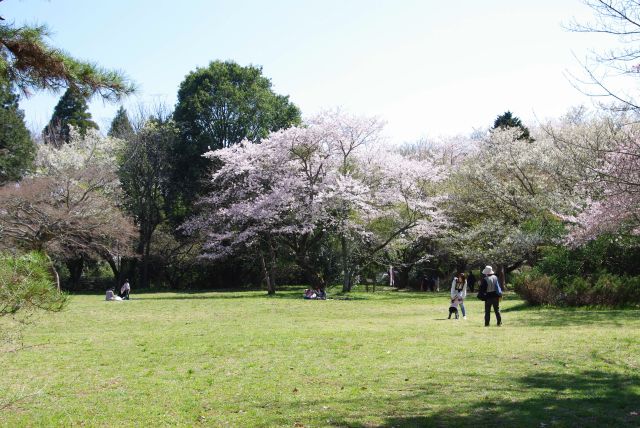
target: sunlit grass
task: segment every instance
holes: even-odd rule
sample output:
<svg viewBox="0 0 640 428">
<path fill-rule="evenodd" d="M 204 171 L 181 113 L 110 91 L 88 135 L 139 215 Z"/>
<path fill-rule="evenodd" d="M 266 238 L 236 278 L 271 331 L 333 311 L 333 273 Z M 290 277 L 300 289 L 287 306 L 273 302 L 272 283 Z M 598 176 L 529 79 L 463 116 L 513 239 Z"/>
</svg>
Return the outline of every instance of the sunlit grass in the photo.
<svg viewBox="0 0 640 428">
<path fill-rule="evenodd" d="M 263 292 L 180 294 L 171 293 L 135 295 L 127 302 L 103 302 L 101 296 L 73 296 L 65 313 L 44 316 L 25 332 L 25 350 L 1 355 L 0 402 L 0 424 L 7 426 L 159 426 L 163 425 L 206 426 L 521 426 L 565 426 L 640 425 L 640 310 L 595 310 L 528 309 L 512 295 L 503 302 L 504 327 L 483 327 L 482 301 L 467 299 L 468 320 L 447 320 L 448 300 L 446 294 L 402 293 L 354 293 L 349 300 L 305 301 L 297 289 L 269 299 Z"/>
</svg>

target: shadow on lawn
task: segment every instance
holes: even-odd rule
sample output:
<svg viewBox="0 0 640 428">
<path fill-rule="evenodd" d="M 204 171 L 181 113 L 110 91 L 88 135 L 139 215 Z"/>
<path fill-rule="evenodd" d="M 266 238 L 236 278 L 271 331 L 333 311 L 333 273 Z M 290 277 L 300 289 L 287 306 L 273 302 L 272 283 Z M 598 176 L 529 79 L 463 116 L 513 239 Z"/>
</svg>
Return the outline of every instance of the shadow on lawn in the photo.
<svg viewBox="0 0 640 428">
<path fill-rule="evenodd" d="M 190 292 L 158 294 L 137 294 L 131 299 L 140 300 L 213 300 L 236 299 L 249 299 L 282 300 L 288 299 L 291 300 L 299 300 L 303 301 L 303 289 L 296 291 L 286 291 L 278 292 L 274 295 L 270 296 L 265 292 L 222 292 L 218 291 L 214 292 Z M 329 295 L 328 300 L 367 300 L 366 297 L 346 295 Z"/>
<path fill-rule="evenodd" d="M 631 309 L 625 310 L 595 310 L 564 308 L 541 309 L 531 308 L 532 314 L 525 319 L 513 319 L 513 325 L 518 326 L 552 327 L 581 326 L 593 324 L 608 325 L 618 327 L 622 327 L 628 324 L 629 321 L 636 322 L 640 322 L 640 311 Z"/>
<path fill-rule="evenodd" d="M 516 383 L 530 394 L 536 394 L 535 398 L 521 400 L 515 395 L 497 400 L 479 400 L 472 403 L 457 402 L 455 397 L 451 397 L 451 407 L 434 413 L 425 408 L 416 408 L 413 415 L 388 417 L 381 427 L 462 427 L 466 426 L 481 427 L 541 427 L 550 426 L 573 427 L 632 426 L 640 426 L 640 395 L 636 386 L 640 383 L 640 376 L 596 371 L 587 371 L 577 374 L 537 374 L 516 379 Z M 367 428 L 372 426 L 346 420 L 338 422 L 334 421 L 331 425 Z M 478 386 L 478 397 L 482 396 L 484 390 L 495 389 L 495 385 Z M 407 398 L 414 402 L 425 402 L 416 394 Z"/>
<path fill-rule="evenodd" d="M 295 299 L 302 300 L 302 291 L 298 292 L 285 292 L 277 293 L 273 296 L 269 296 L 264 292 L 223 292 L 217 291 L 215 292 L 195 292 L 167 293 L 148 295 L 142 294 L 134 296 L 136 300 L 210 300 L 233 299 Z"/>
</svg>

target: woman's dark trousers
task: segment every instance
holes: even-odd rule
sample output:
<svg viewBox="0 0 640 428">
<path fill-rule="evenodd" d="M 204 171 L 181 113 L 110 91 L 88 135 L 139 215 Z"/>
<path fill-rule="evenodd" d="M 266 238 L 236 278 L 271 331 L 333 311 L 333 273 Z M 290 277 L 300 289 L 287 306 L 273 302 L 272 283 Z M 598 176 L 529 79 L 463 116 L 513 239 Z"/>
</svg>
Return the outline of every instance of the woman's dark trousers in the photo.
<svg viewBox="0 0 640 428">
<path fill-rule="evenodd" d="M 501 316 L 499 306 L 499 297 L 495 296 L 487 296 L 485 303 L 485 326 L 489 326 L 490 321 L 490 317 L 491 307 L 493 307 L 495 314 L 498 326 L 500 326 L 502 322 L 501 321 Z"/>
</svg>

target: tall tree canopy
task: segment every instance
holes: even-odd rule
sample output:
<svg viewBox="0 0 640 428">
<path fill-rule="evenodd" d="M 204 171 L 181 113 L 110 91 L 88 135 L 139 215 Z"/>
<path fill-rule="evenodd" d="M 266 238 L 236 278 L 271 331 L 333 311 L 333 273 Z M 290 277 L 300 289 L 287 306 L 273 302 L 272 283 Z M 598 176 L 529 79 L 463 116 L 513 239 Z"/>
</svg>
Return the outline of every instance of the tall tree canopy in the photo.
<svg viewBox="0 0 640 428">
<path fill-rule="evenodd" d="M 529 129 L 523 125 L 521 119 L 513 115 L 511 111 L 507 111 L 496 118 L 494 122 L 493 129 L 499 129 L 518 128 L 521 132 L 519 136 L 517 137 L 519 140 L 532 141 Z"/>
<path fill-rule="evenodd" d="M 174 182 L 178 185 L 177 196 L 186 205 L 190 204 L 201 191 L 203 181 L 208 174 L 210 161 L 201 155 L 206 152 L 231 146 L 240 142 L 244 139 L 254 142 L 266 137 L 270 132 L 289 127 L 300 122 L 300 110 L 288 100 L 288 96 L 279 95 L 273 92 L 270 79 L 262 75 L 262 68 L 254 66 L 241 66 L 231 61 L 213 61 L 205 68 L 199 68 L 188 74 L 180 86 L 174 118 L 181 135 L 179 143 L 174 149 L 173 157 L 175 169 Z"/>
<path fill-rule="evenodd" d="M 18 97 L 11 91 L 10 86 L 6 81 L 0 84 L 0 185 L 13 181 L 18 181 L 31 166 L 35 157 L 36 147 L 25 125 L 23 112 L 18 109 Z"/>
<path fill-rule="evenodd" d="M 565 119 L 561 124 L 554 127 L 548 126 L 547 131 L 557 147 L 568 159 L 565 163 L 576 178 L 572 191 L 581 195 L 581 199 L 573 204 L 566 219 L 575 224 L 569 236 L 569 242 L 575 245 L 581 245 L 603 234 L 612 234 L 623 237 L 640 235 L 640 143 L 637 138 L 640 133 L 640 126 L 625 115 L 582 115 L 577 118 Z"/>
<path fill-rule="evenodd" d="M 86 135 L 87 130 L 92 129 L 98 129 L 98 125 L 91 120 L 91 115 L 89 111 L 85 96 L 74 86 L 68 88 L 56 106 L 54 112 L 50 121 L 43 131 L 44 138 L 47 143 L 59 147 L 61 144 L 69 142 L 70 134 L 70 126 L 76 129 L 82 136 Z"/>
<path fill-rule="evenodd" d="M 324 268 L 327 256 L 327 247 L 337 240 L 340 249 L 345 291 L 350 291 L 350 277 L 357 275 L 365 266 L 375 262 L 376 256 L 410 229 L 427 235 L 439 223 L 440 213 L 429 190 L 430 184 L 441 179 L 441 171 L 428 161 L 415 161 L 379 147 L 381 124 L 375 119 L 354 117 L 342 114 L 328 113 L 312 119 L 303 127 L 294 127 L 273 133 L 259 144 L 246 141 L 239 145 L 207 153 L 207 156 L 222 159 L 223 165 L 213 176 L 214 191 L 201 200 L 202 211 L 184 226 L 187 231 L 200 233 L 205 239 L 204 257 L 216 260 L 231 256 L 241 251 L 254 251 L 264 267 L 264 275 L 274 292 L 271 274 L 267 265 L 273 266 L 277 250 L 289 255 L 314 287 L 324 287 L 330 279 Z"/>
<path fill-rule="evenodd" d="M 124 139 L 128 139 L 132 138 L 135 131 L 129 119 L 126 109 L 121 106 L 117 112 L 114 118 L 111 123 L 110 128 L 108 132 L 108 136 L 116 138 Z"/>
<path fill-rule="evenodd" d="M 177 133 L 174 123 L 169 120 L 165 122 L 155 119 L 149 119 L 139 131 L 125 140 L 120 156 L 118 174 L 124 191 L 122 200 L 123 205 L 134 218 L 135 222 L 139 229 L 138 254 L 142 256 L 141 277 L 141 286 L 149 286 L 149 257 L 151 252 L 152 238 L 157 227 L 163 223 L 166 217 L 164 209 L 166 191 L 171 161 L 168 155 L 168 148 L 174 143 Z"/>
</svg>

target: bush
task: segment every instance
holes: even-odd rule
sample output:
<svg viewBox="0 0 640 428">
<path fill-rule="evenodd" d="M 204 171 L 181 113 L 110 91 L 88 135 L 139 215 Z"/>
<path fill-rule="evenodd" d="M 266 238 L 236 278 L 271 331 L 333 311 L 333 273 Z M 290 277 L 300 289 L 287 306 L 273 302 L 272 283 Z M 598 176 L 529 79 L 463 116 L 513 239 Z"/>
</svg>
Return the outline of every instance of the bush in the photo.
<svg viewBox="0 0 640 428">
<path fill-rule="evenodd" d="M 579 248 L 572 248 L 549 246 L 542 249 L 540 258 L 533 269 L 515 278 L 516 290 L 529 304 L 539 305 L 544 304 L 574 306 L 599 306 L 614 307 L 640 305 L 640 266 L 637 262 L 640 258 L 640 238 L 635 236 L 626 237 L 603 235 Z"/>
<path fill-rule="evenodd" d="M 36 310 L 59 311 L 63 309 L 67 301 L 67 296 L 57 290 L 51 271 L 51 266 L 47 257 L 41 253 L 33 252 L 18 256 L 0 252 L 0 317 L 19 313 L 28 313 Z"/>
<path fill-rule="evenodd" d="M 514 291 L 531 305 L 558 304 L 562 294 L 549 277 L 545 275 L 540 275 L 537 271 L 533 270 L 514 277 Z"/>
<path fill-rule="evenodd" d="M 616 275 L 604 272 L 588 277 L 573 276 L 559 277 L 547 275 L 538 269 L 533 269 L 516 277 L 514 282 L 515 290 L 524 300 L 533 305 L 580 306 L 593 306 L 616 307 L 640 305 L 640 277 Z"/>
</svg>

